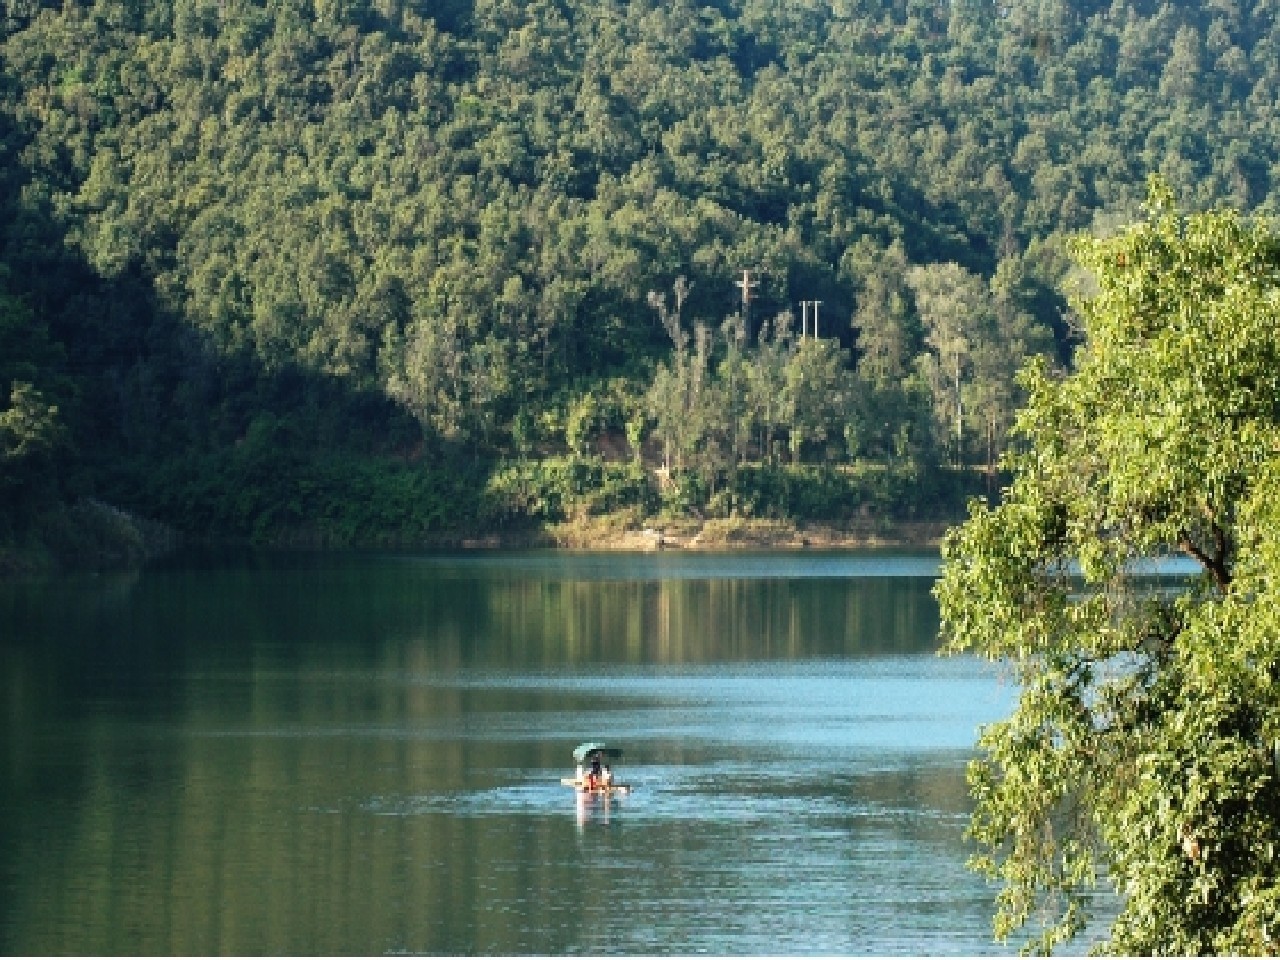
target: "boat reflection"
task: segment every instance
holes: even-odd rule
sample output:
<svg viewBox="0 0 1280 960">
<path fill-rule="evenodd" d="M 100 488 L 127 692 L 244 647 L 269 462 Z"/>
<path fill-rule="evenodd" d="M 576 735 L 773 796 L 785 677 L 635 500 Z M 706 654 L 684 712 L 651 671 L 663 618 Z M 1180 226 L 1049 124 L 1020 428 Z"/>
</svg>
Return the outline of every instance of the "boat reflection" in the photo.
<svg viewBox="0 0 1280 960">
<path fill-rule="evenodd" d="M 621 806 L 621 794 L 605 794 L 580 791 L 575 793 L 576 822 L 579 833 L 583 832 L 588 824 L 597 824 L 608 825 L 612 813 Z"/>
</svg>

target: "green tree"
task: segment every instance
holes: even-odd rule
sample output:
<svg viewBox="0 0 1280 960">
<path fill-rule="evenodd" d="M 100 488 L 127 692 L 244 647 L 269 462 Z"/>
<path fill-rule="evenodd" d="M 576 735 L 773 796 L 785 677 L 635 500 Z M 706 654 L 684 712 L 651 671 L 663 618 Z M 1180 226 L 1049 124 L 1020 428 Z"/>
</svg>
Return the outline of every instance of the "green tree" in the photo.
<svg viewBox="0 0 1280 960">
<path fill-rule="evenodd" d="M 62 347 L 51 339 L 46 328 L 21 299 L 6 293 L 7 271 L 0 263 L 0 536 L 30 519 L 36 509 L 54 502 L 60 493 L 56 465 L 69 446 L 65 404 L 74 398 L 74 388 L 60 369 L 65 365 Z"/>
<path fill-rule="evenodd" d="M 694 330 L 692 349 L 679 348 L 668 362 L 660 364 L 647 395 L 650 415 L 655 422 L 655 430 L 663 445 L 665 470 L 673 477 L 701 458 L 702 448 L 709 432 L 711 373 L 710 366 L 711 334 L 703 323 L 696 323 Z"/>
<path fill-rule="evenodd" d="M 1035 293 L 1030 288 L 1028 270 L 1019 257 L 1002 260 L 991 283 L 993 309 L 986 317 L 987 322 L 973 350 L 973 382 L 966 393 L 968 410 L 973 423 L 973 432 L 982 438 L 988 477 L 994 477 L 999 454 L 1005 449 L 1008 429 L 1025 396 L 1016 382 L 1016 373 L 1030 356 L 1049 354 L 1052 348 L 1052 336 L 1047 327 L 1038 323 L 1028 307 Z"/>
<path fill-rule="evenodd" d="M 937 593 L 948 649 L 1010 662 L 1022 689 L 1013 715 L 985 729 L 969 776 L 976 805 L 970 831 L 982 848 L 974 866 L 1001 882 L 994 928 L 1001 938 L 1028 924 L 1045 923 L 1033 945 L 1048 950 L 1078 932 L 1086 918 L 1088 893 L 1104 873 L 1123 898 L 1104 952 L 1122 954 L 1274 954 L 1280 947 L 1280 493 L 1280 343 L 1280 238 L 1265 225 L 1230 212 L 1183 215 L 1160 183 L 1152 183 L 1147 219 L 1108 240 L 1078 240 L 1073 252 L 1095 285 L 1075 302 L 1086 335 L 1069 376 L 1056 377 L 1039 361 L 1025 377 L 1031 397 L 1015 428 L 1023 446 L 1009 460 L 1014 477 L 998 507 L 975 502 L 968 521 L 948 535 Z M 1143 564 L 1178 555 L 1193 562 L 1198 575 L 1153 581 Z"/>
<path fill-rule="evenodd" d="M 54 448 L 61 432 L 57 405 L 48 403 L 38 390 L 29 383 L 14 381 L 11 386 L 8 408 L 0 410 L 0 462 L 7 467 L 10 463 L 19 464 L 25 460 L 50 453 Z"/>
<path fill-rule="evenodd" d="M 749 395 L 751 361 L 746 346 L 746 332 L 744 319 L 740 313 L 730 315 L 722 325 L 721 331 L 724 353 L 717 370 L 721 391 L 722 407 L 720 417 L 728 468 L 732 481 L 742 464 L 753 429 L 755 413 L 751 406 Z"/>
<path fill-rule="evenodd" d="M 386 392 L 406 408 L 418 420 L 426 440 L 435 437 L 454 438 L 459 434 L 463 420 L 463 392 L 465 352 L 458 333 L 458 325 L 449 318 L 424 318 L 413 323 L 403 335 L 394 327 L 389 327 L 382 351 L 382 365 L 386 371 Z"/>
<path fill-rule="evenodd" d="M 751 355 L 745 371 L 746 387 L 746 402 L 753 422 L 759 429 L 759 438 L 757 444 L 760 459 L 769 464 L 777 464 L 776 439 L 787 429 L 787 414 L 785 397 L 789 362 L 795 347 L 793 328 L 794 317 L 788 312 L 783 312 L 763 324 L 756 348 Z"/>
<path fill-rule="evenodd" d="M 405 407 L 420 423 L 425 441 L 440 439 L 455 441 L 464 436 L 487 440 L 495 427 L 495 406 L 508 390 L 508 370 L 502 351 L 491 339 L 468 344 L 463 341 L 457 318 L 423 316 L 416 319 L 403 335 L 391 327 L 383 343 L 380 360 L 385 372 L 387 393 Z"/>
<path fill-rule="evenodd" d="M 866 264 L 859 272 L 863 279 L 852 321 L 856 334 L 860 434 L 855 452 L 890 460 L 903 444 L 897 442 L 916 420 L 924 423 L 923 435 L 931 435 L 928 389 L 912 368 L 923 346 L 917 315 L 912 311 L 912 297 L 906 278 L 910 265 L 900 242 L 882 250 L 872 244 L 863 244 Z"/>
<path fill-rule="evenodd" d="M 971 393 L 974 348 L 990 326 L 992 305 L 989 293 L 981 279 L 956 263 L 913 266 L 906 276 L 914 294 L 929 351 L 921 357 L 925 373 L 933 390 L 935 414 L 941 432 L 946 437 L 954 464 L 963 463 L 965 453 L 966 397 Z"/>
<path fill-rule="evenodd" d="M 847 354 L 835 340 L 810 337 L 799 340 L 789 359 L 784 374 L 783 407 L 788 428 L 789 449 L 793 463 L 801 462 L 807 446 L 824 444 L 833 436 L 841 436 L 851 407 L 853 391 L 852 377 L 847 368 Z"/>
</svg>

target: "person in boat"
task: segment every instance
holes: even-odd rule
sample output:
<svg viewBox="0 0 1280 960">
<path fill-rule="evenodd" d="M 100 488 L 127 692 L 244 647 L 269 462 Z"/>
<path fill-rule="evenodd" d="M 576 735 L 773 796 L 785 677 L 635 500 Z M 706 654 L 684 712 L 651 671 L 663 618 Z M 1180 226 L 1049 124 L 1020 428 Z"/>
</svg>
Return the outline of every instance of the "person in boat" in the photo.
<svg viewBox="0 0 1280 960">
<path fill-rule="evenodd" d="M 600 757 L 597 755 L 593 757 L 590 771 L 587 777 L 587 789 L 592 790 L 599 789 L 603 781 L 603 775 Z"/>
</svg>

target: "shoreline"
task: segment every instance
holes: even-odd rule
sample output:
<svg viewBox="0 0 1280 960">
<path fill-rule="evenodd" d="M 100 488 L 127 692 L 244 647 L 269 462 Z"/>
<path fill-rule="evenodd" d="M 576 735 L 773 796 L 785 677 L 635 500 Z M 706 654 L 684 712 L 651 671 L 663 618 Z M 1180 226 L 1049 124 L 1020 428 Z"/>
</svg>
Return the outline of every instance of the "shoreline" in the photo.
<svg viewBox="0 0 1280 960">
<path fill-rule="evenodd" d="M 751 519 L 675 519 L 636 528 L 634 516 L 602 515 L 536 528 L 447 533 L 425 538 L 400 538 L 393 535 L 373 536 L 350 543 L 336 543 L 305 530 L 264 543 L 183 537 L 108 506 L 95 503 L 86 514 L 84 504 L 76 510 L 78 522 L 65 529 L 55 542 L 0 546 L 0 581 L 84 571 L 108 572 L 134 570 L 185 548 L 226 547 L 269 551 L 422 550 L 498 551 L 547 549 L 631 553 L 670 551 L 702 552 L 893 549 L 938 549 L 952 521 L 880 523 L 852 529 L 815 525 L 799 526 L 787 521 Z M 100 522 L 104 516 L 111 521 L 105 531 Z M 86 515 L 99 523 L 85 523 Z"/>
<path fill-rule="evenodd" d="M 601 518 L 603 522 L 562 524 L 535 531 L 490 533 L 459 539 L 448 545 L 463 550 L 534 549 L 538 548 L 591 550 L 618 552 L 770 550 L 908 548 L 939 548 L 951 521 L 900 523 L 880 528 L 849 530 L 818 526 L 799 527 L 782 521 L 684 521 L 635 529 L 617 528 Z"/>
</svg>

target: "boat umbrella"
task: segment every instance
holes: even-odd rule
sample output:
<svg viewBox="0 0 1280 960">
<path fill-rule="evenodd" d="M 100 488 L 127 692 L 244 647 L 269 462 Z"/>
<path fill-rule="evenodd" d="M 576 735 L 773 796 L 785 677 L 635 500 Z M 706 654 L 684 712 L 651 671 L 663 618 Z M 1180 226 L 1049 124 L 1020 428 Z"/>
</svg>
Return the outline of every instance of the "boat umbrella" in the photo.
<svg viewBox="0 0 1280 960">
<path fill-rule="evenodd" d="M 600 759 L 615 760 L 622 756 L 622 750 L 600 742 L 586 742 L 575 748 L 573 752 L 574 762 L 580 765 L 593 755 L 599 755 Z"/>
</svg>

